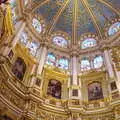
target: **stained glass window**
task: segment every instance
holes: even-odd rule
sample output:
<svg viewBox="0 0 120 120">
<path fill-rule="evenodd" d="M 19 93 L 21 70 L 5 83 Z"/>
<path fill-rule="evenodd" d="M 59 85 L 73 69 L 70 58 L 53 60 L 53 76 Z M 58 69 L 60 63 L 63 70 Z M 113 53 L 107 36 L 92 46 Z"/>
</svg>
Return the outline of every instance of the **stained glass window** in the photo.
<svg viewBox="0 0 120 120">
<path fill-rule="evenodd" d="M 90 65 L 90 61 L 86 58 L 83 58 L 81 61 L 81 71 L 90 70 L 91 69 Z"/>
<path fill-rule="evenodd" d="M 82 42 L 81 47 L 83 49 L 84 49 L 96 46 L 96 44 L 97 44 L 95 39 L 91 38 L 88 38 Z"/>
<path fill-rule="evenodd" d="M 33 18 L 32 23 L 33 26 L 38 33 L 41 33 L 42 29 L 42 28 L 41 24 L 39 20 L 35 18 Z"/>
<path fill-rule="evenodd" d="M 26 6 L 28 4 L 28 0 L 24 0 L 24 5 Z"/>
<path fill-rule="evenodd" d="M 113 35 L 119 31 L 120 29 L 120 22 L 117 22 L 112 25 L 111 26 L 109 29 L 108 34 L 109 36 Z"/>
<path fill-rule="evenodd" d="M 52 53 L 48 53 L 47 58 L 46 64 L 47 63 L 49 65 L 55 65 L 56 64 L 55 61 L 56 63 L 56 58 L 54 54 Z"/>
<path fill-rule="evenodd" d="M 66 41 L 63 37 L 57 36 L 53 38 L 53 43 L 61 47 L 65 47 L 66 48 L 68 43 L 67 40 Z"/>
<path fill-rule="evenodd" d="M 94 58 L 93 65 L 94 63 L 94 68 L 98 68 L 102 67 L 103 63 L 103 57 L 101 56 L 97 56 Z"/>
<path fill-rule="evenodd" d="M 22 32 L 21 36 L 20 37 L 20 42 L 24 44 L 25 45 L 27 45 L 28 40 L 28 36 L 26 32 Z"/>
<path fill-rule="evenodd" d="M 28 46 L 29 49 L 31 54 L 34 56 L 36 55 L 37 50 L 39 47 L 39 43 L 35 42 L 30 42 Z"/>
<path fill-rule="evenodd" d="M 18 18 L 17 13 L 17 4 L 16 0 L 10 0 L 10 3 L 12 11 L 12 15 L 13 23 L 16 24 Z"/>
<path fill-rule="evenodd" d="M 69 63 L 68 59 L 64 58 L 62 58 L 58 60 L 57 67 L 67 70 L 69 65 Z"/>
</svg>

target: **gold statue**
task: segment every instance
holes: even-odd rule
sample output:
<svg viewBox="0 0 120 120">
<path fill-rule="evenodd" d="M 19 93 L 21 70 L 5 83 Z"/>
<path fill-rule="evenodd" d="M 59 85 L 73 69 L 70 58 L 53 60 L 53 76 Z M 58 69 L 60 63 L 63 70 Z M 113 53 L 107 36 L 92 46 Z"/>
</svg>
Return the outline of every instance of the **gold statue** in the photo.
<svg viewBox="0 0 120 120">
<path fill-rule="evenodd" d="M 12 17 L 12 13 L 9 1 L 6 2 L 1 4 L 0 7 L 0 39 L 1 41 L 4 37 L 8 36 L 7 37 L 12 35 L 14 30 L 13 27 Z"/>
</svg>

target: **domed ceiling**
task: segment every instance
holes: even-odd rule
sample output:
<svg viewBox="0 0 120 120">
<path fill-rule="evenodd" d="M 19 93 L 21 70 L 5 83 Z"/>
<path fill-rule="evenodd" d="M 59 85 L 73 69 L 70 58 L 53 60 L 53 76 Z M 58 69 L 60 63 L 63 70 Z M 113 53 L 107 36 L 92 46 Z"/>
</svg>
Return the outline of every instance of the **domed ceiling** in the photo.
<svg viewBox="0 0 120 120">
<path fill-rule="evenodd" d="M 66 33 L 70 36 L 73 41 L 74 42 L 79 39 L 79 38 L 82 34 L 89 33 L 93 33 L 98 35 L 100 39 L 103 39 L 104 35 L 104 32 L 105 24 L 110 23 L 111 23 L 111 20 L 115 18 L 119 18 L 120 14 L 120 0 L 33 0 L 34 3 L 35 1 L 36 6 L 34 9 L 34 13 L 40 14 L 44 19 L 47 25 L 47 33 L 49 33 L 49 34 L 56 31 L 61 31 Z"/>
</svg>

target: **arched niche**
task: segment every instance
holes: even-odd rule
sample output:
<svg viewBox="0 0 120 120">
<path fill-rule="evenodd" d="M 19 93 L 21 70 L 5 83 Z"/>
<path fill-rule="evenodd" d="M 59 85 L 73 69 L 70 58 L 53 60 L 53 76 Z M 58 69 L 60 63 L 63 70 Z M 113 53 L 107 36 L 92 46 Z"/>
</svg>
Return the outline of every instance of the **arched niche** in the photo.
<svg viewBox="0 0 120 120">
<path fill-rule="evenodd" d="M 55 98 L 60 99 L 61 99 L 62 83 L 60 81 L 53 79 L 51 79 L 50 81 L 49 79 L 47 91 L 47 95 L 49 95 Z"/>
<path fill-rule="evenodd" d="M 43 76 L 44 79 L 43 84 L 41 81 L 42 85 L 42 96 L 48 98 L 49 99 L 53 98 L 51 99 L 55 99 L 57 98 L 53 97 L 52 96 L 47 94 L 48 92 L 48 86 L 49 86 L 51 82 L 49 81 L 54 80 L 55 80 L 59 81 L 55 84 L 59 83 L 57 84 L 61 84 L 61 99 L 68 98 L 68 83 L 67 85 L 69 77 L 68 74 L 63 73 L 65 72 L 56 71 L 56 69 L 46 66 L 45 65 L 43 72 L 44 73 Z"/>
<path fill-rule="evenodd" d="M 26 65 L 23 59 L 19 57 L 18 56 L 14 63 L 12 67 L 12 71 L 15 76 L 20 80 L 23 80 L 26 69 Z"/>
</svg>

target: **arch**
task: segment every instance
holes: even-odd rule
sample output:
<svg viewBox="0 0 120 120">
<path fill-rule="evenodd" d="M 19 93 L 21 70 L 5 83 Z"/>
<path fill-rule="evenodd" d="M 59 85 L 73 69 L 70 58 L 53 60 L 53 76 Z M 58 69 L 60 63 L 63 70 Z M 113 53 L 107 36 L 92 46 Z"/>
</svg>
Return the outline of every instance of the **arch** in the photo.
<svg viewBox="0 0 120 120">
<path fill-rule="evenodd" d="M 23 79 L 26 69 L 26 65 L 23 59 L 19 57 L 18 57 L 15 62 L 13 66 L 12 67 L 12 71 L 15 76 L 20 80 L 24 80 Z"/>
<path fill-rule="evenodd" d="M 93 38 L 89 38 L 85 39 L 83 42 L 82 40 L 81 47 L 83 49 L 84 49 L 96 46 L 97 44 L 96 40 Z"/>
<path fill-rule="evenodd" d="M 96 82 L 93 82 L 89 84 L 88 85 L 88 100 L 91 100 L 89 101 L 94 100 L 103 99 L 103 95 L 102 86 L 100 82 L 94 81 Z"/>
<path fill-rule="evenodd" d="M 108 35 L 111 36 L 118 32 L 120 29 L 120 22 L 115 22 L 117 23 L 112 24 L 109 29 L 108 31 Z"/>
<path fill-rule="evenodd" d="M 62 85 L 60 81 L 52 79 L 53 80 L 50 80 L 48 84 L 47 95 L 49 95 L 58 99 L 61 99 L 61 93 Z"/>
</svg>

